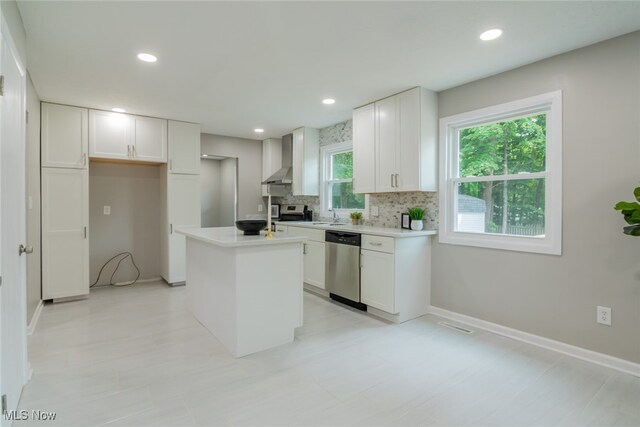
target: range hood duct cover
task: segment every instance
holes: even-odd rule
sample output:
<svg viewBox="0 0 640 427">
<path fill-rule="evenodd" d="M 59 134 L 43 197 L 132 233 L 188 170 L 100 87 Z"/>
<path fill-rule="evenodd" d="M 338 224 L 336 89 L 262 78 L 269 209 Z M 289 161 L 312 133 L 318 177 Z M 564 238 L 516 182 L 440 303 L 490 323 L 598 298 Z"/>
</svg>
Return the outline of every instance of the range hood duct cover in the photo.
<svg viewBox="0 0 640 427">
<path fill-rule="evenodd" d="M 270 177 L 263 182 L 263 184 L 292 184 L 292 158 L 293 154 L 292 150 L 293 146 L 293 134 L 287 134 L 282 137 L 282 167 Z"/>
</svg>

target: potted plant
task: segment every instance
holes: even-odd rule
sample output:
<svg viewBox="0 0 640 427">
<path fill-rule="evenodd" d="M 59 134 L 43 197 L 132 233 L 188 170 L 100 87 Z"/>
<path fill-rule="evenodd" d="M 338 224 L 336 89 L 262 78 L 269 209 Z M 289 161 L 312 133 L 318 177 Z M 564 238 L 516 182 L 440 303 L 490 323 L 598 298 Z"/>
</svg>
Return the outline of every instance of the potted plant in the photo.
<svg viewBox="0 0 640 427">
<path fill-rule="evenodd" d="M 636 187 L 634 190 L 634 195 L 637 200 L 633 202 L 619 201 L 613 209 L 621 211 L 624 219 L 629 225 L 623 228 L 623 233 L 632 236 L 640 236 L 640 203 L 640 187 Z"/>
<path fill-rule="evenodd" d="M 425 209 L 418 207 L 408 208 L 408 213 L 411 220 L 411 224 L 410 226 L 412 230 L 417 231 L 422 230 L 424 226 L 423 222 L 425 214 Z"/>
<path fill-rule="evenodd" d="M 360 221 L 361 219 L 362 221 L 363 216 L 362 212 L 359 212 L 355 211 L 350 213 L 350 217 L 353 225 L 358 225 Z"/>
</svg>

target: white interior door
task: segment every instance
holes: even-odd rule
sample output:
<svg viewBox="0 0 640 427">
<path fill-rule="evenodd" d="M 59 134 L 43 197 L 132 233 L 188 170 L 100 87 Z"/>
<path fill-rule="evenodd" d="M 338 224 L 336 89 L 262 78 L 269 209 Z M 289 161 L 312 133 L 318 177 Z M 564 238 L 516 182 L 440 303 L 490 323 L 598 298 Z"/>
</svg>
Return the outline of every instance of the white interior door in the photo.
<svg viewBox="0 0 640 427">
<path fill-rule="evenodd" d="M 26 72 L 22 65 L 3 18 L 0 45 L 0 72 L 4 77 L 4 93 L 1 98 L 0 123 L 0 221 L 1 249 L 0 272 L 2 276 L 2 284 L 0 288 L 0 326 L 1 330 L 0 349 L 0 393 L 7 396 L 7 410 L 16 410 L 22 389 L 27 380 L 26 331 L 26 256 L 18 254 L 20 245 L 26 243 L 26 171 L 25 142 Z M 11 424 L 0 416 L 0 424 L 4 426 Z"/>
</svg>

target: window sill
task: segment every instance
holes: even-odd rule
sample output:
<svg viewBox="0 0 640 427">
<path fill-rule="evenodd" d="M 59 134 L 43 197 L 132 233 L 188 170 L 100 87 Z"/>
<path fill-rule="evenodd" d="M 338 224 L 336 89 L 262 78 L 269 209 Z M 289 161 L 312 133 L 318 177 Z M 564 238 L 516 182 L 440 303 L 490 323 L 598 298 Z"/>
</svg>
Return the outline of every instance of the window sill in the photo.
<svg viewBox="0 0 640 427">
<path fill-rule="evenodd" d="M 455 232 L 439 233 L 439 243 L 483 248 L 532 253 L 552 255 L 561 255 L 561 248 L 559 243 L 553 241 L 547 237 L 524 237 L 473 233 Z"/>
</svg>

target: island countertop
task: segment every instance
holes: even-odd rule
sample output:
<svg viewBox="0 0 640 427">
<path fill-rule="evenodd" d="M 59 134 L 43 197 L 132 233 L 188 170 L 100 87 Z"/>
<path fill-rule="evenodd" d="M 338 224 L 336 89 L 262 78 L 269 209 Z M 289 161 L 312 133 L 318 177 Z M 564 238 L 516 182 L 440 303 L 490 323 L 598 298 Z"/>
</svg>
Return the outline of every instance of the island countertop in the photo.
<svg viewBox="0 0 640 427">
<path fill-rule="evenodd" d="M 304 236 L 295 236 L 291 235 L 281 236 L 274 233 L 271 239 L 266 238 L 266 232 L 264 231 L 259 235 L 248 236 L 244 235 L 242 231 L 238 230 L 234 227 L 214 227 L 210 228 L 190 227 L 183 227 L 176 229 L 176 232 L 191 238 L 207 243 L 223 247 L 239 247 L 254 246 L 273 245 L 302 242 L 308 239 Z"/>
</svg>

